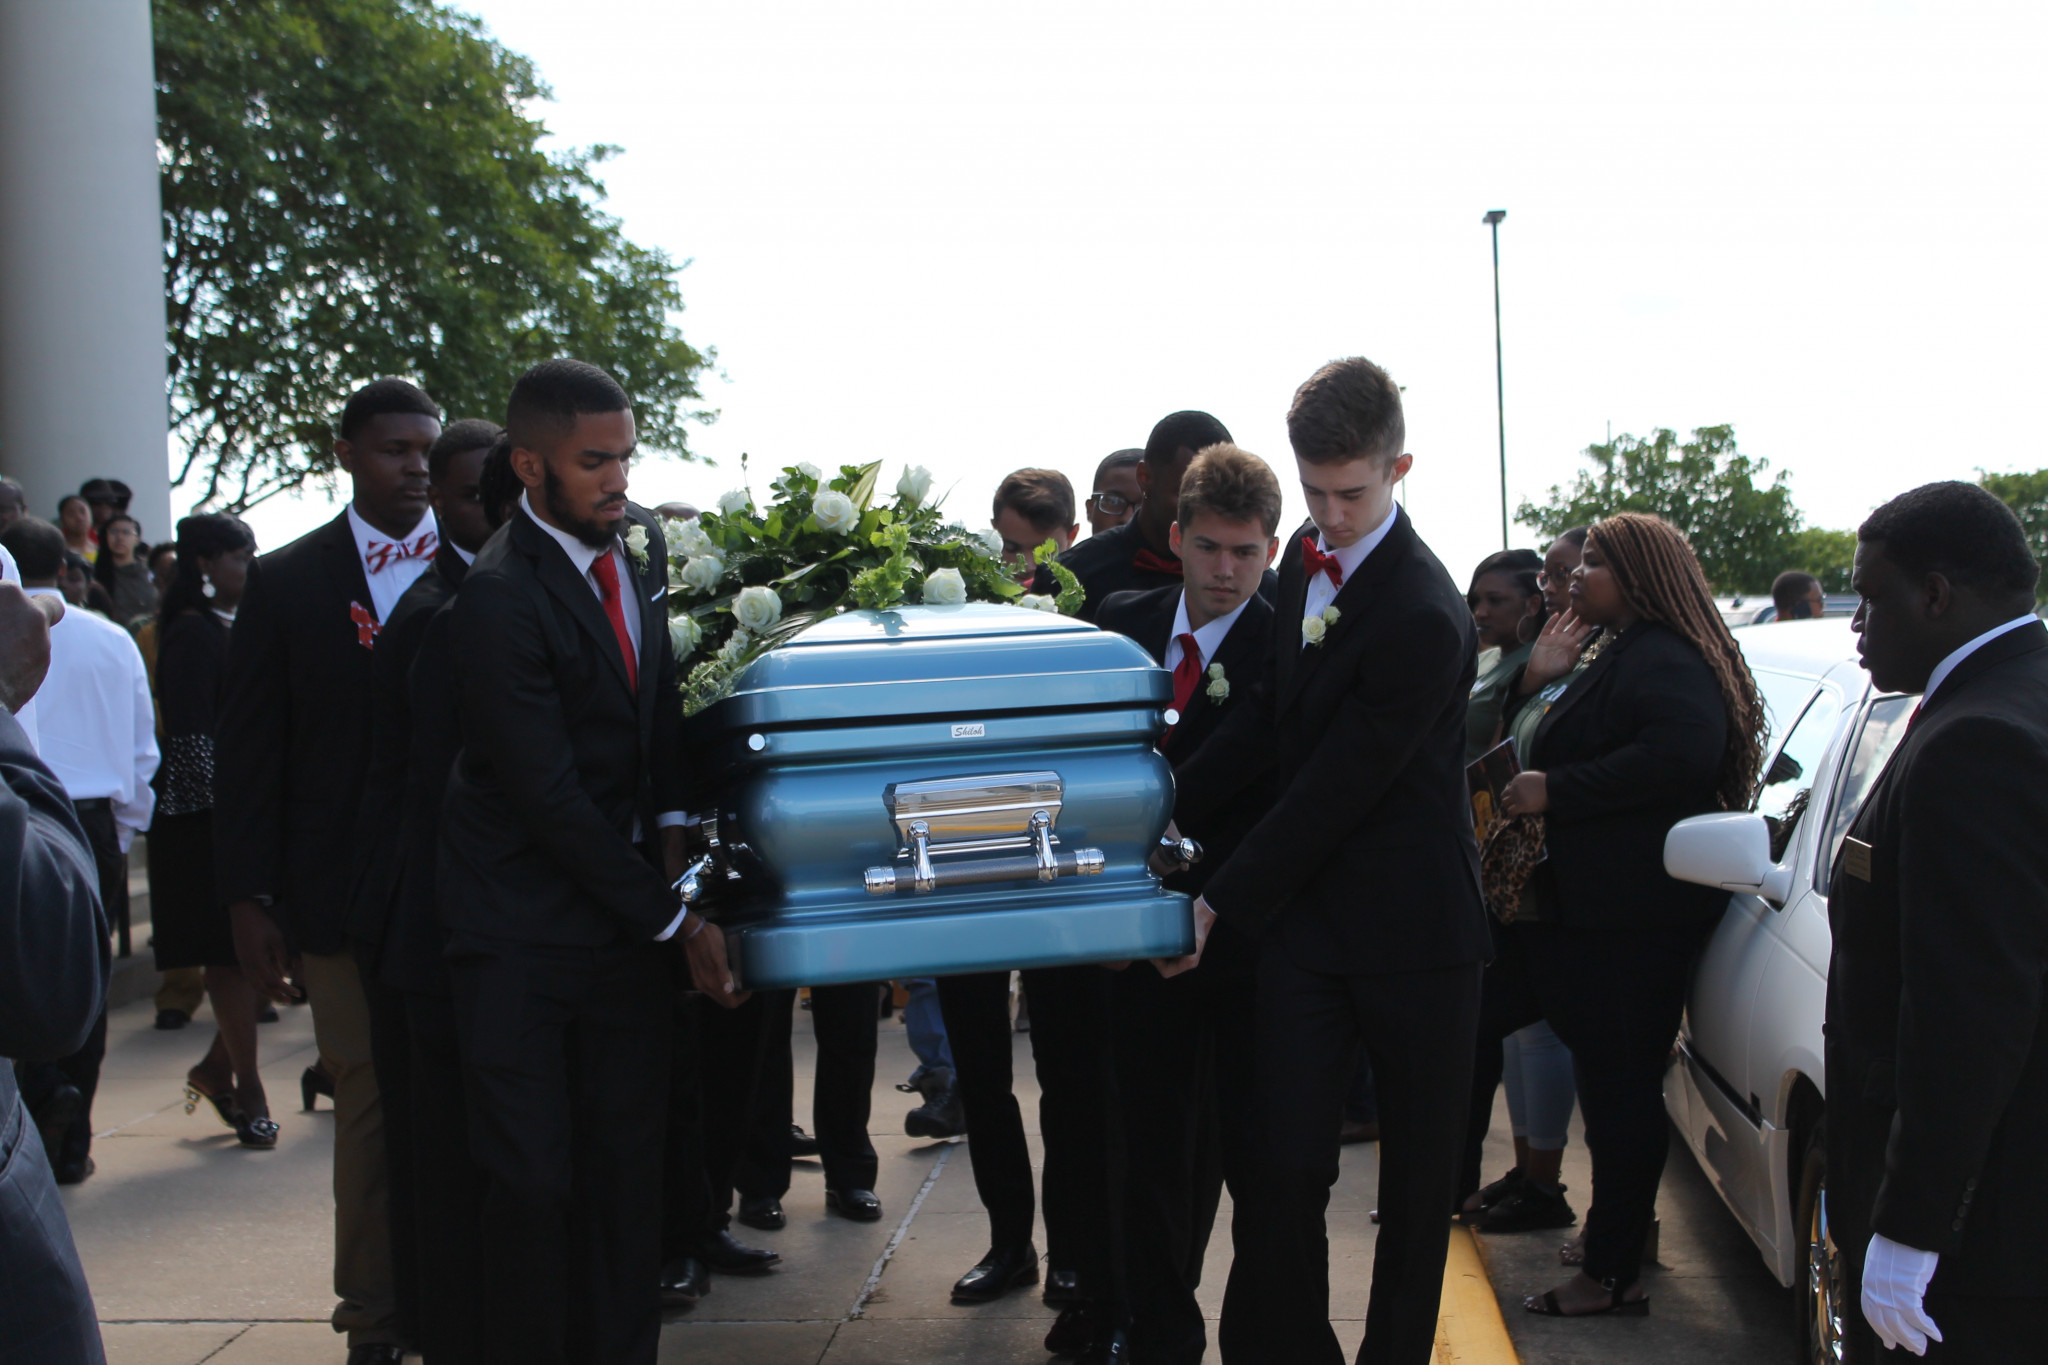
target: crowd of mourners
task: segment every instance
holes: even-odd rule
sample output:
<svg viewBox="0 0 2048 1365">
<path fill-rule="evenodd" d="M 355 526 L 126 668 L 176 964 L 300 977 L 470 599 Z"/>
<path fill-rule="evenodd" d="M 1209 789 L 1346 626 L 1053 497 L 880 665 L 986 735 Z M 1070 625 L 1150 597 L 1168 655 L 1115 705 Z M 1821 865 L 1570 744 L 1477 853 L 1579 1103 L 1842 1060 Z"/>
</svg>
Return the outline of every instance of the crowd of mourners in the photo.
<svg viewBox="0 0 2048 1365">
<path fill-rule="evenodd" d="M 1335 1361 L 1324 1214 L 1343 1143 L 1380 1141 L 1379 1229 L 1362 1362 L 1430 1360 L 1446 1244 L 1455 1219 L 1491 1234 L 1567 1229 L 1560 1283 L 1527 1298 L 1539 1315 L 1642 1313 L 1667 1136 L 1661 1085 L 1692 970 L 1728 896 L 1665 874 L 1664 836 L 1682 818 L 1752 808 L 1771 734 L 1762 699 L 1685 537 L 1660 518 L 1626 512 L 1481 561 L 1459 589 L 1393 495 L 1410 466 L 1398 386 L 1356 358 L 1325 365 L 1293 395 L 1287 431 L 1310 522 L 1281 536 L 1281 477 L 1207 412 L 1178 411 L 1099 464 L 1085 499 L 1058 470 L 1020 468 L 996 487 L 990 522 L 1019 581 L 1051 592 L 1046 541 L 1085 590 L 1082 618 L 1135 640 L 1173 680 L 1158 749 L 1176 773 L 1174 826 L 1207 850 L 1192 866 L 1161 852 L 1154 870 L 1194 901 L 1195 951 L 1180 958 L 759 992 L 736 990 L 718 926 L 670 890 L 695 836 L 663 596 L 662 526 L 696 511 L 627 501 L 633 412 L 610 375 L 570 360 L 522 376 L 504 418 L 451 420 L 414 384 L 378 379 L 346 401 L 334 446 L 351 498 L 332 523 L 268 555 L 237 516 L 196 514 L 151 546 L 119 481 L 94 477 L 39 519 L 20 485 L 0 478 L 0 574 L 45 603 L 47 674 L 32 686 L 9 666 L 0 744 L 16 818 L 0 838 L 81 840 L 104 978 L 109 934 L 127 951 L 130 848 L 144 835 L 158 1029 L 185 1029 L 208 1002 L 214 1034 L 186 1075 L 186 1109 L 267 1150 L 282 1130 L 259 1073 L 261 1024 L 309 1002 L 320 1059 L 300 1077 L 300 1108 L 334 1108 L 335 1289 L 350 1362 L 652 1361 L 662 1313 L 690 1308 L 724 1275 L 776 1274 L 795 1159 L 816 1158 L 830 1215 L 882 1220 L 871 1120 L 879 1021 L 900 1009 L 915 1058 L 907 1133 L 965 1142 L 990 1244 L 950 1291 L 963 1304 L 1036 1289 L 1057 1310 L 1045 1350 L 1085 1361 L 1200 1362 L 1210 1340 L 1195 1292 L 1224 1190 L 1234 1254 L 1217 1337 L 1226 1361 Z M 103 987 L 95 1012 L 34 1034 L 0 1004 L 0 1050 L 17 1056 L 0 1150 L 31 1147 L 59 1186 L 91 1177 L 94 1094 L 107 1039 Z M 2008 588 L 2029 573 L 1977 563 L 2016 526 L 1945 483 L 1907 494 L 1872 517 L 1901 572 Z M 1939 1249 L 1889 1238 L 1883 1198 L 1836 1218 L 1868 1238 L 1879 1334 L 1913 1346 Z M 49 1243 L 62 1293 L 0 1306 L 47 1362 L 98 1359 L 90 1302 L 67 1236 Z M 1034 1164 L 1012 1076 L 1013 1034 L 1029 1033 L 1044 1157 Z M 793 1022 L 806 1010 L 817 1045 L 810 1128 L 794 1122 Z M 1513 1127 L 1513 1167 L 1489 1181 L 1480 1161 L 1501 1085 Z M 1591 1153 L 1590 1202 L 1564 1185 L 1562 1159 L 1575 1106 Z M 1780 581 L 1781 617 L 1819 614 L 1819 583 L 1796 573 Z M 1509 756 L 1477 832 L 1468 767 Z M 37 632 L 0 588 L 0 629 L 12 647 Z M 1952 1343 L 1978 1310 L 1951 1306 Z"/>
</svg>

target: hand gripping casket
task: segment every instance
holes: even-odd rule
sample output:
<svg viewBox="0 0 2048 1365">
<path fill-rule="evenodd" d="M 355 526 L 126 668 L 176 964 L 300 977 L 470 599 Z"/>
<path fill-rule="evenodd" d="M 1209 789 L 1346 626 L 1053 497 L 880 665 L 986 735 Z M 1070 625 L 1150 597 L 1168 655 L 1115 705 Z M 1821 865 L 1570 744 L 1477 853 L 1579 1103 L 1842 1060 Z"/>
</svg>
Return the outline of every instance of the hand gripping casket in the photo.
<svg viewBox="0 0 2048 1365">
<path fill-rule="evenodd" d="M 1174 780 L 1154 746 L 1171 693 L 1169 676 L 1128 639 L 1061 616 L 1011 606 L 972 604 L 845 613 L 808 628 L 748 667 L 732 694 L 686 722 L 685 751 L 714 774 L 715 819 L 705 821 L 710 860 L 695 867 L 696 893 L 724 929 L 742 987 L 760 989 L 1178 955 L 1193 948 L 1189 899 L 1164 890 L 1145 864 L 1171 817 Z"/>
</svg>

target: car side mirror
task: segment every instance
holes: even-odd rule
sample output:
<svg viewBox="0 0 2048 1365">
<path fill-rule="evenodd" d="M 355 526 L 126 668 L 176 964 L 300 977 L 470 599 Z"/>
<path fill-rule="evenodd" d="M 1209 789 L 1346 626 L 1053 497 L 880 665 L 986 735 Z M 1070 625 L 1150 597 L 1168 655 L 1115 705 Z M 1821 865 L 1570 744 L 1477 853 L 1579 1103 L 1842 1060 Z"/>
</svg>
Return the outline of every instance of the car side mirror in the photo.
<svg viewBox="0 0 2048 1365">
<path fill-rule="evenodd" d="M 1770 901 L 1782 902 L 1791 890 L 1792 872 L 1771 860 L 1771 833 L 1764 816 L 1743 811 L 1699 816 L 1679 821 L 1667 834 L 1664 851 L 1665 871 L 1677 879 L 1726 890 L 1754 894 Z"/>
</svg>

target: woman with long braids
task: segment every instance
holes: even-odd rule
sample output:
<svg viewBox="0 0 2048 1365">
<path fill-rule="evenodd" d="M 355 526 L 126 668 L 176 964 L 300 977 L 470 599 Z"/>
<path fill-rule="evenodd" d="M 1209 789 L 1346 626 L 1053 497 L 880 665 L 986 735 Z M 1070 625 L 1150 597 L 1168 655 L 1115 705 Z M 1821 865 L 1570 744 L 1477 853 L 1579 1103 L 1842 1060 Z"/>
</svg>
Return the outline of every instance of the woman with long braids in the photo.
<svg viewBox="0 0 2048 1365">
<path fill-rule="evenodd" d="M 1592 527 L 1568 589 L 1572 610 L 1556 632 L 1597 627 L 1610 639 L 1543 713 L 1519 774 L 1503 792 L 1503 814 L 1528 822 L 1539 816 L 1547 857 L 1528 880 L 1521 902 L 1540 905 L 1538 916 L 1509 926 L 1535 1017 L 1546 1018 L 1574 1055 L 1594 1175 L 1582 1270 L 1564 1284 L 1524 1301 L 1531 1312 L 1558 1316 L 1647 1311 L 1648 1299 L 1637 1282 L 1668 1143 L 1661 1093 L 1662 1070 L 1680 1019 L 1690 970 L 1727 901 L 1727 893 L 1676 881 L 1663 871 L 1663 839 L 1678 820 L 1710 811 L 1747 809 L 1756 789 L 1768 727 L 1756 685 L 1714 605 L 1698 562 L 1680 532 L 1658 517 L 1624 512 Z"/>
</svg>

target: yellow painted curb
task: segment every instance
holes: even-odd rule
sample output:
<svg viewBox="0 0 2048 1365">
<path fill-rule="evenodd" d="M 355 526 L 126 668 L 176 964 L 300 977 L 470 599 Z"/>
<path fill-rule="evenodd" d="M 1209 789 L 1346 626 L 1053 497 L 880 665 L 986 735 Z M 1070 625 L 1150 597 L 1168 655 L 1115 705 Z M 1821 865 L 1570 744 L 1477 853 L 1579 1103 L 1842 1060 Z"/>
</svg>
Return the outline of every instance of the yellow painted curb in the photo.
<svg viewBox="0 0 2048 1365">
<path fill-rule="evenodd" d="M 1471 1229 L 1462 1225 L 1453 1227 L 1446 1258 L 1434 1359 L 1437 1365 L 1519 1365 L 1519 1358 L 1509 1337 L 1487 1271 Z"/>
</svg>

